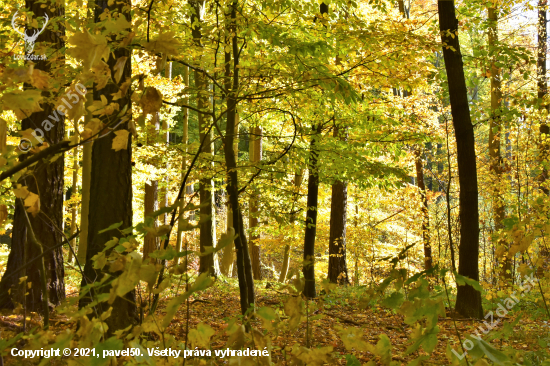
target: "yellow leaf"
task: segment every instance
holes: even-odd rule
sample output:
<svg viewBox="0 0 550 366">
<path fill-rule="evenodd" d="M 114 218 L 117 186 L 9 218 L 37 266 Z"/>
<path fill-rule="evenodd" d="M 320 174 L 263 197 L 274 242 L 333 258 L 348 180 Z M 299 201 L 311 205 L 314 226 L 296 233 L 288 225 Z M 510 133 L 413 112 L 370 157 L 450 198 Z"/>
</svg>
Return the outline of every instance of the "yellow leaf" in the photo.
<svg viewBox="0 0 550 366">
<path fill-rule="evenodd" d="M 144 46 L 148 51 L 155 53 L 162 53 L 168 55 L 173 55 L 178 53 L 177 46 L 179 46 L 179 41 L 174 38 L 175 34 L 175 31 L 165 33 L 161 33 L 156 40 L 149 42 L 145 43 Z"/>
<path fill-rule="evenodd" d="M 26 186 L 22 186 L 21 184 L 17 184 L 17 188 L 13 188 L 14 194 L 17 198 L 24 199 L 28 196 L 30 192 L 28 190 Z"/>
<path fill-rule="evenodd" d="M 42 99 L 41 91 L 37 90 L 26 90 L 24 91 L 18 91 L 9 93 L 5 93 L 0 100 L 4 106 L 5 109 L 10 109 L 14 111 L 16 115 L 19 119 L 23 119 L 29 116 L 35 112 L 43 111 L 39 103 Z"/>
<path fill-rule="evenodd" d="M 127 61 L 128 57 L 124 56 L 117 59 L 117 61 L 113 69 L 115 72 L 115 79 L 116 83 L 119 83 L 120 80 L 123 72 L 126 61 Z"/>
<path fill-rule="evenodd" d="M 49 78 L 50 80 L 49 74 L 41 70 L 35 69 L 34 68 L 31 79 L 31 84 L 35 87 L 39 89 L 44 90 L 48 88 L 49 86 Z"/>
<path fill-rule="evenodd" d="M 25 198 L 24 203 L 24 207 L 28 207 L 27 212 L 31 213 L 34 217 L 35 216 L 40 212 L 40 200 L 38 195 L 34 193 L 30 192 L 29 191 L 29 195 Z"/>
<path fill-rule="evenodd" d="M 127 130 L 118 130 L 114 132 L 116 136 L 113 140 L 112 143 L 112 148 L 116 151 L 122 150 L 123 149 L 127 149 L 129 131 Z"/>
<path fill-rule="evenodd" d="M 107 62 L 110 50 L 105 37 L 99 34 L 93 35 L 88 32 L 86 29 L 84 32 L 76 33 L 68 39 L 68 43 L 77 47 L 66 50 L 68 54 L 80 60 L 82 60 L 84 69 L 89 70 L 103 59 Z"/>
<path fill-rule="evenodd" d="M 109 33 L 120 33 L 120 32 L 128 29 L 131 27 L 131 23 L 127 21 L 125 17 L 121 14 L 119 14 L 119 17 L 115 20 L 112 18 L 107 20 L 104 24 L 105 30 Z"/>
</svg>

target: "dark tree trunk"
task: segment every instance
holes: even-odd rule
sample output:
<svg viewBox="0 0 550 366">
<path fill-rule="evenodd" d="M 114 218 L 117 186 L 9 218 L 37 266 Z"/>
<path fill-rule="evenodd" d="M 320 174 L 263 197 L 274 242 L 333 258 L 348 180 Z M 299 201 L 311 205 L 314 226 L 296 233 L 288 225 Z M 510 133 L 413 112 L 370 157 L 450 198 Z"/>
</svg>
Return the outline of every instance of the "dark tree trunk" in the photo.
<svg viewBox="0 0 550 366">
<path fill-rule="evenodd" d="M 208 217 L 208 219 L 203 221 L 200 225 L 200 251 L 204 252 L 206 247 L 214 247 L 216 238 L 214 195 L 214 184 L 212 179 L 208 178 L 203 178 L 199 180 L 200 212 L 201 217 Z M 203 113 L 199 113 L 199 134 L 201 142 L 205 139 L 204 147 L 201 153 L 204 157 L 206 166 L 210 167 L 212 158 L 212 131 L 205 133 L 209 126 L 209 121 Z M 217 259 L 214 254 L 210 254 L 200 257 L 199 272 L 202 273 L 209 272 L 213 277 L 219 275 L 219 269 Z M 203 110 L 208 108 L 208 102 L 202 93 L 207 90 L 208 86 L 203 73 L 195 71 L 195 83 L 199 94 L 197 104 L 199 109 Z M 211 168 L 205 171 L 205 175 L 210 174 Z"/>
<path fill-rule="evenodd" d="M 547 96 L 548 90 L 546 73 L 547 51 L 547 0 L 539 0 L 538 5 L 538 35 L 537 58 L 537 83 L 538 97 L 541 101 Z M 549 195 L 550 191 L 547 181 L 549 173 L 548 170 L 548 158 L 550 150 L 550 145 L 548 140 L 550 137 L 550 129 L 547 123 L 541 123 L 539 130 L 540 134 L 539 153 L 539 162 L 542 171 L 538 179 L 540 188 L 544 194 Z M 547 249 L 543 248 L 539 254 L 548 260 L 550 253 Z M 542 277 L 544 273 L 544 267 L 540 266 L 537 270 L 537 277 Z M 549 111 L 549 105 L 545 103 L 544 107 Z"/>
<path fill-rule="evenodd" d="M 214 185 L 212 179 L 208 178 L 201 178 L 199 182 L 200 212 L 202 222 L 200 225 L 200 251 L 204 252 L 206 247 L 214 247 L 216 238 L 214 198 Z M 198 117 L 199 137 L 204 143 L 201 155 L 206 162 L 205 166 L 211 167 L 212 153 L 212 133 L 209 129 L 209 120 L 207 115 L 199 112 Z M 201 71 L 195 70 L 194 74 L 195 78 L 195 86 L 197 94 L 197 108 L 200 110 L 208 110 L 209 106 L 208 99 L 208 82 L 205 76 Z M 191 24 L 197 24 L 193 26 L 192 33 L 195 45 L 202 47 L 202 35 L 201 24 L 202 20 L 200 16 L 205 5 L 205 1 L 191 1 L 190 3 L 194 9 L 194 13 L 191 17 Z M 219 267 L 217 261 L 217 256 L 211 254 L 199 257 L 199 273 L 209 273 L 213 276 L 219 275 Z M 203 175 L 209 175 L 208 171 Z M 202 219 L 208 217 L 210 219 Z"/>
<path fill-rule="evenodd" d="M 421 156 L 421 150 L 419 147 L 416 153 L 416 159 L 415 163 L 416 171 L 417 185 L 419 189 L 421 197 L 422 203 L 422 227 L 421 225 L 424 248 L 424 270 L 429 270 L 433 267 L 432 256 L 432 252 L 430 240 L 429 229 L 429 217 L 428 202 L 426 194 L 426 189 L 424 181 L 423 166 Z"/>
<path fill-rule="evenodd" d="M 489 133 L 489 142 L 488 147 L 490 160 L 491 184 L 491 190 L 493 211 L 494 231 L 494 237 L 498 236 L 498 232 L 504 228 L 503 222 L 505 214 L 505 209 L 500 190 L 502 178 L 501 137 L 501 101 L 502 97 L 501 84 L 501 74 L 499 68 L 496 67 L 498 34 L 498 10 L 494 8 L 488 8 L 488 17 L 490 22 L 488 36 L 488 42 L 491 61 L 490 75 L 491 81 L 491 115 Z M 503 266 L 501 276 L 506 279 L 511 279 L 511 261 L 506 256 L 503 260 Z M 506 245 L 506 241 L 500 240 L 498 245 Z"/>
<path fill-rule="evenodd" d="M 255 280 L 261 280 L 261 276 L 260 265 L 261 261 L 260 256 L 260 248 L 259 243 L 260 239 L 260 235 L 257 231 L 259 226 L 259 211 L 258 202 L 259 196 L 256 192 L 252 192 L 250 196 L 249 225 L 251 232 L 249 244 L 249 250 L 251 258 L 253 274 Z M 261 161 L 262 153 L 262 127 L 251 128 L 250 147 L 249 149 L 250 153 L 250 160 L 252 164 L 257 164 Z"/>
<path fill-rule="evenodd" d="M 239 185 L 235 152 L 233 148 L 233 144 L 235 137 L 237 98 L 236 92 L 239 88 L 239 47 L 237 42 L 236 29 L 237 1 L 231 4 L 230 20 L 228 18 L 228 27 L 229 33 L 234 35 L 227 42 L 231 49 L 231 53 L 225 53 L 225 86 L 226 90 L 231 91 L 227 96 L 227 120 L 224 147 L 225 159 L 228 178 L 228 183 L 225 188 L 228 194 L 233 216 L 233 223 L 236 235 L 237 235 L 234 241 L 235 245 L 237 268 L 237 273 L 239 284 L 241 311 L 243 315 L 255 302 L 254 284 L 250 257 L 244 228 L 242 212 L 239 201 Z M 233 67 L 231 70 L 231 57 L 233 54 Z"/>
<path fill-rule="evenodd" d="M 547 52 L 547 16 L 546 12 L 547 0 L 539 0 L 538 5 L 538 35 L 537 58 L 537 83 L 538 99 L 542 103 L 548 92 L 546 72 Z M 541 141 L 539 151 L 540 149 L 539 161 L 542 166 L 542 172 L 539 177 L 539 185 L 541 189 L 546 195 L 550 194 L 550 191 L 546 183 L 548 179 L 548 168 L 546 162 L 550 148 L 547 140 L 550 136 L 550 127 L 545 123 L 541 123 L 540 128 Z M 545 104 L 544 106 L 548 111 L 549 105 Z"/>
<path fill-rule="evenodd" d="M 19 183 L 28 187 L 29 192 L 39 194 L 40 204 L 40 213 L 36 216 L 29 214 L 29 219 L 36 237 L 43 244 L 45 269 L 47 274 L 47 282 L 49 306 L 58 306 L 65 297 L 64 273 L 62 247 L 52 250 L 48 249 L 62 242 L 61 230 L 63 218 L 64 158 L 59 158 L 53 162 L 39 161 Z M 27 237 L 26 218 L 21 205 L 17 204 L 15 208 L 11 249 L 5 274 L 0 283 L 0 308 L 14 308 L 15 302 L 23 304 L 25 291 L 18 282 L 24 272 L 17 270 L 29 260 L 37 255 L 37 250 Z M 54 57 L 64 46 L 64 28 L 54 32 L 50 23 L 37 38 L 35 52 L 39 46 L 47 43 L 50 50 L 47 54 L 50 59 L 35 61 L 35 69 L 49 72 L 63 64 L 65 59 Z M 22 130 L 40 128 L 44 134 L 43 140 L 51 145 L 61 142 L 64 138 L 65 133 L 63 116 L 48 131 L 41 125 L 42 121 L 48 120 L 48 116 L 53 113 L 55 106 L 49 103 L 41 104 L 43 111 L 34 113 L 28 118 L 22 119 Z M 33 283 L 26 298 L 26 311 L 43 312 L 42 303 L 41 278 L 39 274 L 39 260 L 26 269 L 27 283 Z M 42 8 L 39 1 L 28 0 L 25 5 L 38 17 L 47 14 L 50 19 L 64 15 L 64 9 L 60 7 L 53 11 L 47 8 Z M 50 97 L 49 91 L 43 93 L 44 98 Z M 51 52 L 52 48 L 58 52 Z M 7 293 L 11 288 L 11 295 Z"/>
<path fill-rule="evenodd" d="M 347 210 L 347 182 L 343 181 L 337 181 L 332 186 L 331 204 L 330 225 L 329 248 L 328 278 L 331 283 L 345 284 L 349 284 L 346 254 L 346 232 Z M 334 137 L 347 141 L 346 132 L 340 137 L 340 128 L 335 125 L 334 132 Z"/>
<path fill-rule="evenodd" d="M 303 258 L 304 262 L 303 267 L 303 273 L 305 280 L 303 292 L 306 297 L 312 298 L 316 298 L 315 273 L 314 267 L 315 257 L 315 245 L 317 217 L 319 180 L 318 173 L 318 162 L 317 141 L 320 137 L 322 129 L 322 124 L 317 126 L 312 126 L 313 134 L 311 139 L 310 148 L 309 168 L 308 179 L 308 187 L 307 208 L 305 225 L 304 248 Z"/>
<path fill-rule="evenodd" d="M 154 180 L 149 183 L 145 182 L 144 193 L 144 216 L 146 217 L 150 215 L 156 211 L 158 207 L 158 180 Z M 152 252 L 158 249 L 158 241 L 156 236 L 151 233 L 147 233 L 144 238 L 143 255 L 143 259 L 147 259 Z M 158 219 L 155 217 L 153 221 L 153 227 L 157 228 Z"/>
<path fill-rule="evenodd" d="M 479 279 L 478 258 L 479 254 L 479 228 L 478 193 L 474 130 L 470 118 L 465 79 L 458 35 L 458 21 L 455 15 L 454 2 L 438 0 L 438 7 L 441 36 L 443 44 L 443 53 L 448 81 L 450 102 L 457 147 L 457 157 L 460 192 L 459 196 L 460 212 L 460 223 L 459 274 L 478 281 Z M 467 317 L 482 318 L 481 294 L 468 284 L 464 286 L 458 286 L 456 306 L 456 311 L 460 314 Z M 453 37 L 446 32 L 452 32 Z"/>
<path fill-rule="evenodd" d="M 122 222 L 121 228 L 126 228 L 132 226 L 132 180 L 131 149 L 131 134 L 129 134 L 127 149 L 116 151 L 112 148 L 112 142 L 115 137 L 114 132 L 109 134 L 94 141 L 92 152 L 91 185 L 89 215 L 89 223 L 88 246 L 82 286 L 104 277 L 104 270 L 97 270 L 93 268 L 92 257 L 104 249 L 106 243 L 114 237 L 122 237 L 121 233 L 117 230 L 110 230 L 99 235 L 99 231 L 105 229 L 115 223 Z M 124 299 L 118 297 L 111 305 L 104 302 L 99 303 L 95 307 L 99 313 L 106 312 L 112 305 L 112 314 L 104 321 L 108 324 L 110 334 L 131 324 L 135 324 L 137 320 L 137 313 L 135 291 L 133 290 L 126 294 Z M 131 75 L 131 55 L 129 49 L 119 48 L 113 51 L 107 63 L 114 78 L 113 68 L 120 57 L 128 57 L 119 84 L 124 83 Z M 96 11 L 95 15 L 96 23 L 105 9 L 122 13 L 130 22 L 129 2 L 119 2 L 115 5 L 109 6 L 107 1 L 96 1 Z M 111 82 L 104 88 L 99 91 L 94 90 L 94 100 L 100 100 L 101 94 L 110 102 L 114 93 L 118 92 L 119 87 Z M 124 106 L 128 106 L 127 116 L 131 116 L 130 99 L 130 91 L 118 101 L 121 111 Z M 95 294 L 88 294 L 80 300 L 79 307 L 89 304 Z M 116 130 L 128 130 L 128 121 L 119 124 Z M 109 118 L 104 118 L 103 123 L 110 122 Z M 105 287 L 104 291 L 109 291 L 110 287 Z"/>
<path fill-rule="evenodd" d="M 153 180 L 149 182 L 151 183 L 145 182 L 144 193 L 144 218 L 154 213 L 158 208 L 158 180 Z M 144 238 L 143 253 L 143 259 L 147 259 L 151 253 L 158 249 L 159 245 L 157 237 L 151 233 L 147 233 Z M 154 145 L 157 139 L 160 127 L 159 114 L 157 113 L 153 116 L 154 124 L 150 126 L 148 126 L 147 145 Z M 158 221 L 157 217 L 153 217 L 153 227 L 158 228 Z"/>
<path fill-rule="evenodd" d="M 299 193 L 303 178 L 303 171 L 298 171 L 300 172 L 295 173 L 294 180 L 294 187 L 293 202 L 289 219 L 289 222 L 292 227 L 292 231 L 294 228 L 294 223 L 296 219 L 296 214 L 295 210 L 299 199 Z M 284 283 L 286 279 L 288 272 L 290 264 L 290 251 L 291 247 L 290 244 L 286 244 L 284 250 L 283 261 L 279 278 L 278 282 Z M 289 238 L 287 239 L 289 242 L 293 239 Z"/>
</svg>

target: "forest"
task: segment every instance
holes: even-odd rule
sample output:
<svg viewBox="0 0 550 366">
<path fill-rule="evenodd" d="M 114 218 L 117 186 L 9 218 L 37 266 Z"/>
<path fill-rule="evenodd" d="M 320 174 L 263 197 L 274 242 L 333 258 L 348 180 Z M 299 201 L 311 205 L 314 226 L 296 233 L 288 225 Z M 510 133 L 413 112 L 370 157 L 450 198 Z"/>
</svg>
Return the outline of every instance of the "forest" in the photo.
<svg viewBox="0 0 550 366">
<path fill-rule="evenodd" d="M 5 365 L 319 365 L 453 365 L 550 365 L 550 97 L 548 89 L 548 0 L 38 0 L 0 1 L 0 364 Z"/>
</svg>

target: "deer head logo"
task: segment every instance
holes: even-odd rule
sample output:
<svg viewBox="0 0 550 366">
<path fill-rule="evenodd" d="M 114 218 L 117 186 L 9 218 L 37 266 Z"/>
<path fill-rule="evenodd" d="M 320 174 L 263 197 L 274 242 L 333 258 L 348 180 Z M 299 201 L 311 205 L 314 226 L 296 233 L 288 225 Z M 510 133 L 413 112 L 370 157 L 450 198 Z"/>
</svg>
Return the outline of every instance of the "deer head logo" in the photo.
<svg viewBox="0 0 550 366">
<path fill-rule="evenodd" d="M 31 54 L 34 49 L 35 42 L 38 37 L 44 30 L 49 20 L 48 14 L 43 15 L 45 20 L 43 26 L 41 30 L 34 30 L 34 33 L 30 36 L 26 34 L 26 30 L 23 32 L 18 31 L 15 24 L 16 18 L 18 11 L 12 16 L 12 26 L 15 31 L 22 36 L 25 42 L 25 49 L 26 53 Z"/>
</svg>

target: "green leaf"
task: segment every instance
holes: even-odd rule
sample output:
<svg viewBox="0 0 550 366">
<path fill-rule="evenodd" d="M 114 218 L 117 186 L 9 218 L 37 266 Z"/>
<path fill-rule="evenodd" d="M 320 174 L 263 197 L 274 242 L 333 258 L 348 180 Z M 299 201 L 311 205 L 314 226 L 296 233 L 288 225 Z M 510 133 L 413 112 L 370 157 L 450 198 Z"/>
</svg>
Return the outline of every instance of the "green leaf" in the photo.
<svg viewBox="0 0 550 366">
<path fill-rule="evenodd" d="M 383 300 L 381 304 L 386 307 L 393 309 L 395 309 L 399 307 L 403 302 L 404 295 L 402 293 L 398 292 L 394 292 L 388 297 Z"/>
<path fill-rule="evenodd" d="M 422 365 L 425 363 L 422 361 L 426 361 L 430 359 L 430 357 L 426 355 L 423 355 L 408 363 L 407 366 L 417 366 Z"/>
<path fill-rule="evenodd" d="M 264 319 L 272 321 L 277 319 L 277 316 L 274 310 L 270 307 L 262 307 L 257 310 L 257 315 Z"/>
<path fill-rule="evenodd" d="M 353 355 L 345 355 L 346 361 L 346 366 L 361 366 L 361 364 L 359 360 Z"/>
<path fill-rule="evenodd" d="M 340 326 L 336 326 L 335 329 L 337 330 L 340 337 L 345 346 L 346 350 L 351 351 L 353 348 L 357 351 L 369 351 L 373 350 L 373 347 L 362 339 L 363 335 L 363 330 L 360 328 L 351 327 L 349 328 L 344 328 Z"/>
<path fill-rule="evenodd" d="M 479 283 L 479 282 L 469 278 L 461 275 L 455 272 L 454 273 L 456 279 L 456 283 L 459 285 L 469 285 L 473 287 L 476 290 L 483 293 L 483 289 Z"/>
<path fill-rule="evenodd" d="M 20 333 L 15 336 L 16 337 L 12 337 L 9 339 L 0 339 L 0 355 L 4 355 L 3 356 L 7 355 L 6 349 L 18 341 L 24 334 L 25 333 Z"/>
<path fill-rule="evenodd" d="M 113 224 L 107 228 L 98 232 L 100 234 L 111 230 L 116 229 L 122 225 L 123 224 L 122 220 L 121 222 Z"/>
<path fill-rule="evenodd" d="M 505 366 L 512 365 L 511 361 L 505 354 L 498 350 L 488 343 L 482 339 L 473 339 L 474 345 L 475 345 L 471 352 L 478 348 L 482 351 L 484 355 L 497 365 L 501 366 Z"/>
<path fill-rule="evenodd" d="M 109 357 L 103 358 L 102 356 L 104 350 L 121 350 L 123 346 L 122 340 L 118 339 L 114 336 L 99 344 L 95 348 L 95 353 L 100 355 L 100 358 L 90 357 L 90 366 L 101 366 L 108 365 L 111 361 Z"/>
<path fill-rule="evenodd" d="M 189 333 L 189 341 L 191 345 L 191 348 L 196 347 L 203 348 L 209 348 L 210 344 L 210 338 L 216 333 L 210 326 L 202 322 L 198 324 L 197 329 L 192 329 Z"/>
</svg>

